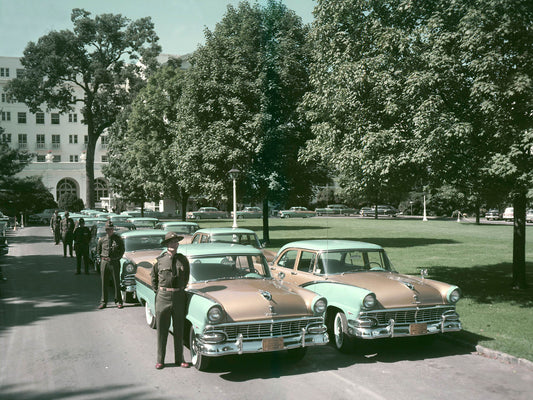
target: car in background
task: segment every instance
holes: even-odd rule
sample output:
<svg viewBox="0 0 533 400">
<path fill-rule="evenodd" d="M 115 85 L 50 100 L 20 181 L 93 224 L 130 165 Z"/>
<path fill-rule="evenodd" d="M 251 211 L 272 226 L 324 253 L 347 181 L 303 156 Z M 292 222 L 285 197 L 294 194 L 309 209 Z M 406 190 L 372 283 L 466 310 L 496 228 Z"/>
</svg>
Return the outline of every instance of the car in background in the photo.
<svg viewBox="0 0 533 400">
<path fill-rule="evenodd" d="M 495 209 L 489 209 L 485 214 L 486 221 L 487 220 L 491 220 L 495 221 L 496 220 L 500 220 L 501 216 L 499 210 Z"/>
<path fill-rule="evenodd" d="M 186 291 L 188 300 L 184 333 L 184 342 L 189 344 L 192 364 L 200 371 L 206 370 L 213 357 L 254 353 L 288 351 L 291 358 L 300 359 L 304 356 L 308 347 L 327 344 L 328 340 L 323 314 L 327 304 L 323 297 L 305 289 L 288 287 L 273 279 L 267 262 L 259 250 L 249 246 L 214 243 L 210 244 L 192 244 L 180 246 L 179 251 L 188 258 L 190 265 L 190 278 Z M 152 267 L 140 265 L 135 276 L 137 297 L 145 309 L 146 323 L 155 329 L 155 293 L 152 287 L 150 274 Z"/>
<path fill-rule="evenodd" d="M 126 221 L 132 223 L 138 229 L 154 229 L 156 224 L 160 221 L 156 218 L 150 217 L 136 217 L 132 218 L 128 218 Z"/>
<path fill-rule="evenodd" d="M 399 212 L 397 209 L 389 205 L 378 205 L 377 208 L 378 216 L 385 216 L 396 217 Z"/>
<path fill-rule="evenodd" d="M 6 233 L 5 232 L 10 223 L 10 217 L 7 216 L 0 212 L 0 233 L 2 232 Z"/>
<path fill-rule="evenodd" d="M 263 214 L 261 209 L 262 208 L 253 206 L 254 207 L 246 207 L 242 210 L 236 212 L 237 219 L 259 218 L 262 218 Z M 231 213 L 231 217 L 233 217 L 233 210 Z"/>
<path fill-rule="evenodd" d="M 166 247 L 160 244 L 165 237 L 166 231 L 151 229 L 140 229 L 124 232 L 120 234 L 124 242 L 125 252 L 120 261 L 120 282 L 123 302 L 132 303 L 137 301 L 135 275 L 139 264 L 143 265 L 143 263 L 152 265 L 156 257 L 161 254 Z"/>
<path fill-rule="evenodd" d="M 6 234 L 4 229 L 0 229 L 0 256 L 2 256 L 8 254 L 9 250 L 9 246 L 7 241 Z"/>
<path fill-rule="evenodd" d="M 50 223 L 51 218 L 56 210 L 58 210 L 58 212 L 65 212 L 63 211 L 65 210 L 52 208 L 53 209 L 46 209 L 40 213 L 28 215 L 28 222 L 32 224 L 38 224 L 49 225 Z"/>
<path fill-rule="evenodd" d="M 305 207 L 297 206 L 295 207 L 291 207 L 290 209 L 286 210 L 280 210 L 279 213 L 280 218 L 304 218 L 313 217 L 316 215 L 314 211 L 309 210 Z"/>
<path fill-rule="evenodd" d="M 529 209 L 528 211 L 527 209 L 526 216 L 526 222 L 528 222 L 533 223 L 533 209 Z"/>
<path fill-rule="evenodd" d="M 384 249 L 379 245 L 362 242 L 342 240 L 308 240 L 289 243 L 281 248 L 271 266 L 271 270 L 283 283 L 305 288 L 327 298 L 326 324 L 333 344 L 340 351 L 351 351 L 356 339 L 369 339 L 417 336 L 458 331 L 462 329 L 456 309 L 456 304 L 461 296 L 461 291 L 457 286 L 425 278 L 425 273 L 418 277 L 401 274 L 395 271 Z"/>
<path fill-rule="evenodd" d="M 214 207 L 202 207 L 195 211 L 191 211 L 187 212 L 186 217 L 188 219 L 193 219 L 197 220 L 204 219 L 220 219 L 228 217 L 228 213 L 224 211 L 221 211 Z"/>
<path fill-rule="evenodd" d="M 362 217 L 375 217 L 376 213 L 375 208 L 371 207 L 362 207 L 359 212 L 359 215 Z"/>
<path fill-rule="evenodd" d="M 205 229 L 200 229 L 195 232 L 190 243 L 224 243 L 248 245 L 261 250 L 268 262 L 273 261 L 276 254 L 276 252 L 265 249 L 264 244 L 260 241 L 255 232 L 249 229 L 241 228 L 209 228 Z"/>
<path fill-rule="evenodd" d="M 155 229 L 159 229 L 164 230 L 167 232 L 174 232 L 184 237 L 179 243 L 182 244 L 186 244 L 191 243 L 192 239 L 192 235 L 199 229 L 199 225 L 195 222 L 175 221 L 163 221 L 159 222 L 155 225 Z"/>
<path fill-rule="evenodd" d="M 347 216 L 352 215 L 357 213 L 357 210 L 353 208 L 340 204 L 330 204 L 332 205 L 328 205 L 324 208 L 317 208 L 316 207 L 315 212 L 317 216 L 328 215 L 343 215 Z"/>
<path fill-rule="evenodd" d="M 514 208 L 512 207 L 506 207 L 502 215 L 502 219 L 506 221 L 513 221 L 514 219 Z"/>
</svg>

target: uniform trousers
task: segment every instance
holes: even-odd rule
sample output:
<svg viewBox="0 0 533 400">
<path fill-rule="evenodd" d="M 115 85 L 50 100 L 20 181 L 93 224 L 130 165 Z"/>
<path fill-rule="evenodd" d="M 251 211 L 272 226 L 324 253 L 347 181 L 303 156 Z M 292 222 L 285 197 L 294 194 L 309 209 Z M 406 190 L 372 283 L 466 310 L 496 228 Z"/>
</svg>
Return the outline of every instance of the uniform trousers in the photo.
<svg viewBox="0 0 533 400">
<path fill-rule="evenodd" d="M 68 256 L 67 255 L 67 246 L 71 257 L 73 256 L 73 234 L 69 232 L 70 233 L 63 233 L 62 236 L 63 247 L 64 257 Z"/>
<path fill-rule="evenodd" d="M 77 273 L 80 273 L 81 269 L 81 264 L 83 258 L 84 267 L 84 271 L 87 275 L 88 274 L 89 262 L 89 246 L 87 245 L 75 245 L 76 260 L 77 266 Z"/>
<path fill-rule="evenodd" d="M 53 229 L 55 244 L 58 245 L 60 243 L 61 239 L 61 234 L 59 226 L 55 227 L 53 227 Z"/>
<path fill-rule="evenodd" d="M 157 363 L 164 364 L 168 336 L 170 325 L 172 322 L 174 346 L 174 359 L 176 364 L 180 364 L 184 362 L 183 353 L 183 334 L 185 317 L 186 299 L 186 294 L 184 290 L 174 291 L 164 291 L 158 290 L 156 296 L 155 305 L 157 334 L 158 338 L 157 343 Z"/>
<path fill-rule="evenodd" d="M 101 304 L 107 304 L 108 298 L 108 288 L 109 280 L 112 279 L 114 287 L 114 297 L 115 303 L 119 304 L 123 303 L 121 294 L 120 285 L 120 260 L 106 260 L 102 259 L 100 266 L 101 275 L 102 291 Z"/>
</svg>

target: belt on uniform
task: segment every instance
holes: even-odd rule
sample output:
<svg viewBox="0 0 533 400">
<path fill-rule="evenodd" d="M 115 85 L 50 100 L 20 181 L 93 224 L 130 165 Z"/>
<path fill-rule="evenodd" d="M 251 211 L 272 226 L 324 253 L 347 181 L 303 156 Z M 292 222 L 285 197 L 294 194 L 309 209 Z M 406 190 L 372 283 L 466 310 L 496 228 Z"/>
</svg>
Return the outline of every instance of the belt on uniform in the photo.
<svg viewBox="0 0 533 400">
<path fill-rule="evenodd" d="M 101 257 L 101 260 L 107 261 L 111 261 L 112 259 L 109 257 Z"/>
<path fill-rule="evenodd" d="M 183 290 L 184 289 L 178 288 L 173 288 L 159 287 L 159 290 L 162 291 L 167 291 L 171 292 Z"/>
</svg>

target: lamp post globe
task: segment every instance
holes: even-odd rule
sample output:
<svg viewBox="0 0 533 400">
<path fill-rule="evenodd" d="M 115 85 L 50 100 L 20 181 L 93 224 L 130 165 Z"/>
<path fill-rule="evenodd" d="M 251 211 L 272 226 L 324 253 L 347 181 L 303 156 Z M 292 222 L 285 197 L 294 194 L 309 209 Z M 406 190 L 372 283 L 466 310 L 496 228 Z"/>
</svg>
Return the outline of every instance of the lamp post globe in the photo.
<svg viewBox="0 0 533 400">
<path fill-rule="evenodd" d="M 228 173 L 230 177 L 233 181 L 233 223 L 232 228 L 237 228 L 238 227 L 237 223 L 236 204 L 236 181 L 241 171 L 235 168 L 232 168 Z"/>
</svg>

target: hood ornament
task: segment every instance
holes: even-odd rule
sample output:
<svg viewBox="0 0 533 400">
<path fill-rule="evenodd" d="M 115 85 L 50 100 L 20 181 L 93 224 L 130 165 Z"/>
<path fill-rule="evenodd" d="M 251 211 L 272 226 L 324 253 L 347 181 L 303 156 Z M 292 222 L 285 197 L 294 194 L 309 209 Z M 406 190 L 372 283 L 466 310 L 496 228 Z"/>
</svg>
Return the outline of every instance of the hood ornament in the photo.
<svg viewBox="0 0 533 400">
<path fill-rule="evenodd" d="M 272 299 L 272 294 L 270 292 L 263 290 L 258 291 L 260 292 L 260 293 L 266 300 L 271 301 Z"/>
<path fill-rule="evenodd" d="M 402 281 L 403 284 L 411 290 L 415 291 L 414 290 L 414 285 L 412 283 L 408 282 L 404 282 Z"/>
</svg>

